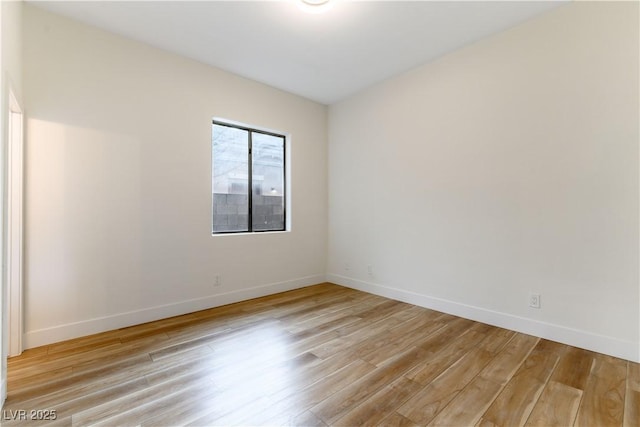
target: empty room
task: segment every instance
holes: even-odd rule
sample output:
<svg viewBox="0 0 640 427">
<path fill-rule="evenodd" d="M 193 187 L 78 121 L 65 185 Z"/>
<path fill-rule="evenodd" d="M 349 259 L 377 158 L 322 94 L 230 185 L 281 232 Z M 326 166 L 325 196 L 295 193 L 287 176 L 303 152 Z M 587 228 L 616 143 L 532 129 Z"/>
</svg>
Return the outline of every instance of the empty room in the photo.
<svg viewBox="0 0 640 427">
<path fill-rule="evenodd" d="M 2 368 L 1 372 L 2 426 L 639 426 L 640 417 L 640 1 L 370 1 L 328 0 L 239 1 L 0 1 L 0 132 Z"/>
</svg>

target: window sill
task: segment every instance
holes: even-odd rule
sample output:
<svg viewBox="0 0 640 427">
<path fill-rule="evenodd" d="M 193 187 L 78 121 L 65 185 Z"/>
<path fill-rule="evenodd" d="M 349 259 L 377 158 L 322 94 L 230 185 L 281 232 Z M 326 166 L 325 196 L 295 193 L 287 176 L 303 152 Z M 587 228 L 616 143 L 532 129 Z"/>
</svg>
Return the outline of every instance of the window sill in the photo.
<svg viewBox="0 0 640 427">
<path fill-rule="evenodd" d="M 216 233 L 212 233 L 212 237 L 229 236 L 242 236 L 265 235 L 284 234 L 292 232 L 289 230 L 284 230 L 282 231 L 275 231 L 253 232 L 242 232 Z"/>
</svg>

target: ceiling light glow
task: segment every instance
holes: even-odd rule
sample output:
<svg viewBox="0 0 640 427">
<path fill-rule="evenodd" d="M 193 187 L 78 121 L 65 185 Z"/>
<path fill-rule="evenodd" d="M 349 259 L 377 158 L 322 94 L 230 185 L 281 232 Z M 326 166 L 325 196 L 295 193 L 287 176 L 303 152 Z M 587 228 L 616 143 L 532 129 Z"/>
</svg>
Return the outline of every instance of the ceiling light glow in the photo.
<svg viewBox="0 0 640 427">
<path fill-rule="evenodd" d="M 332 8 L 333 3 L 329 0 L 300 0 L 298 3 L 299 6 L 304 12 L 317 14 L 325 12 Z"/>
</svg>

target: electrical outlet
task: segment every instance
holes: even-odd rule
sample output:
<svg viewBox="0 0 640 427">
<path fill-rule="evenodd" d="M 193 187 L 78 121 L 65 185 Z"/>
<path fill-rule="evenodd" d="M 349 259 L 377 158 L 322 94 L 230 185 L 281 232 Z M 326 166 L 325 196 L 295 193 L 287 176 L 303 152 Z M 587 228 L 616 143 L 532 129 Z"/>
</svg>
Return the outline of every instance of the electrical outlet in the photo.
<svg viewBox="0 0 640 427">
<path fill-rule="evenodd" d="M 368 265 L 367 268 L 367 272 L 370 277 L 373 277 L 373 269 L 372 265 Z"/>
<path fill-rule="evenodd" d="M 350 271 L 350 264 L 347 262 L 345 262 L 344 265 L 344 271 L 346 272 Z"/>
<path fill-rule="evenodd" d="M 215 276 L 214 286 L 217 287 L 221 286 L 222 282 L 220 274 Z"/>
<path fill-rule="evenodd" d="M 541 295 L 540 294 L 530 293 L 529 296 L 529 307 L 533 308 L 540 309 L 541 305 L 540 301 L 541 297 Z"/>
</svg>

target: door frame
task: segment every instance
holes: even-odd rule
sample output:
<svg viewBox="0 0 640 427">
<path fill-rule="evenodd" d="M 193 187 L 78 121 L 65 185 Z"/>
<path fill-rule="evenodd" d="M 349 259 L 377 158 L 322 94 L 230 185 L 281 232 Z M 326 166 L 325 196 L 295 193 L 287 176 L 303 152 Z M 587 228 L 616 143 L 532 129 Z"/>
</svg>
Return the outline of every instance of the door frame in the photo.
<svg viewBox="0 0 640 427">
<path fill-rule="evenodd" d="M 7 220 L 6 227 L 6 270 L 8 322 L 8 356 L 15 356 L 22 353 L 23 323 L 23 196 L 24 164 L 23 160 L 24 150 L 24 116 L 23 111 L 12 89 L 9 87 L 7 160 L 6 209 Z"/>
</svg>

